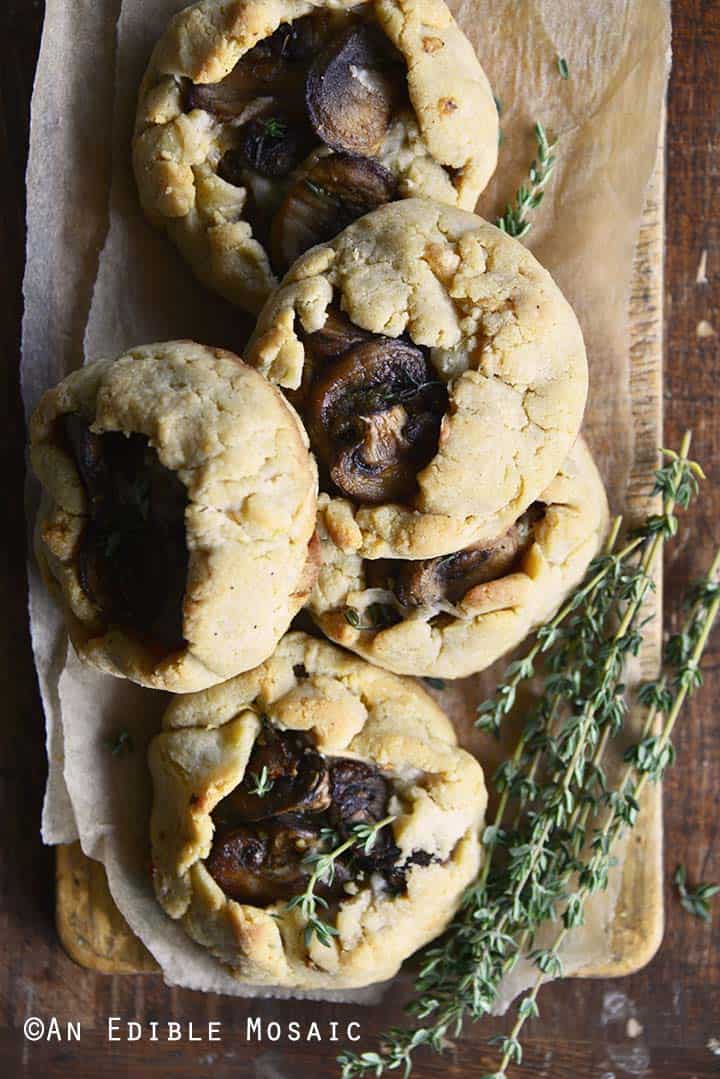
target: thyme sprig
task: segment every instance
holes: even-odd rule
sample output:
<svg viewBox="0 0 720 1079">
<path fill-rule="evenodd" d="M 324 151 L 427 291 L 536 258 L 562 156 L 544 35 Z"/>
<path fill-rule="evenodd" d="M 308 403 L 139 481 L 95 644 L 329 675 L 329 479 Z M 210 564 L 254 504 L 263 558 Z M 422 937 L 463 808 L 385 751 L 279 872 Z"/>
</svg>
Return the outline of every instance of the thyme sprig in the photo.
<svg viewBox="0 0 720 1079">
<path fill-rule="evenodd" d="M 364 854 L 369 854 L 374 846 L 380 831 L 394 821 L 395 816 L 388 816 L 377 822 L 359 822 L 352 827 L 350 836 L 340 843 L 336 834 L 332 829 L 323 829 L 320 834 L 322 842 L 335 844 L 330 850 L 312 852 L 303 861 L 303 866 L 311 871 L 305 890 L 292 897 L 286 904 L 285 909 L 290 912 L 298 907 L 306 923 L 304 934 L 305 947 L 309 948 L 315 935 L 322 945 L 330 946 L 332 937 L 338 935 L 338 930 L 319 915 L 319 908 L 328 909 L 328 902 L 315 891 L 319 883 L 331 886 L 334 880 L 337 860 L 352 848 L 361 848 Z"/>
<path fill-rule="evenodd" d="M 558 953 L 569 931 L 583 923 L 584 906 L 590 896 L 607 887 L 612 860 L 612 849 L 635 822 L 640 809 L 640 797 L 648 780 L 658 782 L 674 759 L 669 740 L 676 720 L 686 696 L 701 686 L 698 663 L 720 606 L 720 589 L 716 577 L 720 564 L 720 548 L 700 588 L 692 588 L 690 594 L 695 597 L 690 615 L 679 634 L 671 638 L 670 655 L 678 656 L 674 679 L 675 694 L 667 696 L 667 678 L 641 687 L 638 698 L 651 701 L 645 720 L 643 738 L 623 755 L 627 765 L 620 781 L 617 793 L 606 793 L 604 801 L 609 809 L 604 825 L 595 829 L 590 845 L 591 855 L 585 863 L 574 866 L 579 870 L 577 889 L 568 899 L 561 917 L 562 926 L 548 949 L 531 954 L 540 970 L 531 991 L 519 1004 L 517 1018 L 509 1036 L 501 1038 L 503 1054 L 498 1071 L 482 1079 L 505 1079 L 508 1066 L 523 1059 L 519 1035 L 527 1018 L 539 1016 L 537 997 L 546 973 L 562 974 L 562 967 Z M 681 902 L 694 913 L 709 920 L 709 899 L 720 890 L 720 885 L 700 885 L 694 894 L 682 891 L 686 880 L 678 881 L 683 867 L 679 866 L 674 879 L 681 891 Z M 665 717 L 659 736 L 649 736 L 661 708 Z M 694 641 L 689 650 L 678 653 L 678 642 L 690 637 Z"/>
<path fill-rule="evenodd" d="M 521 185 L 516 192 L 514 204 L 508 204 L 504 213 L 496 222 L 497 226 L 508 235 L 520 238 L 527 234 L 532 226 L 529 214 L 540 205 L 544 196 L 544 192 L 556 165 L 555 144 L 549 141 L 543 125 L 538 120 L 533 127 L 537 145 L 537 155 L 529 169 L 528 182 Z"/>
<path fill-rule="evenodd" d="M 478 725 L 496 733 L 516 702 L 518 691 L 529 678 L 542 676 L 542 688 L 510 759 L 500 766 L 494 780 L 500 795 L 498 809 L 484 836 L 486 856 L 480 876 L 466 892 L 459 911 L 442 940 L 426 950 L 409 1009 L 416 1025 L 389 1030 L 377 1052 L 345 1053 L 339 1059 L 345 1079 L 399 1069 L 409 1075 L 415 1050 L 423 1046 L 440 1051 L 461 1032 L 465 1019 L 476 1020 L 492 1011 L 503 978 L 524 954 L 538 967 L 537 983 L 520 1003 L 514 1030 L 498 1039 L 502 1060 L 492 1079 L 503 1079 L 510 1064 L 523 1059 L 519 1034 L 527 1018 L 538 1014 L 537 995 L 544 978 L 562 973 L 559 949 L 567 933 L 583 922 L 585 899 L 607 885 L 614 844 L 637 819 L 640 795 L 648 779 L 658 780 L 672 759 L 670 735 L 685 698 L 699 683 L 698 663 L 720 603 L 716 578 L 720 553 L 703 582 L 694 588 L 687 621 L 666 652 L 667 672 L 659 681 L 641 688 L 637 703 L 647 710 L 641 738 L 625 755 L 625 769 L 615 790 L 609 789 L 605 759 L 606 748 L 623 727 L 628 705 L 623 680 L 626 661 L 639 652 L 645 619 L 644 603 L 653 587 L 656 558 L 678 529 L 677 508 L 686 509 L 697 492 L 703 470 L 688 458 L 690 438 L 687 434 L 678 453 L 664 451 L 665 462 L 655 475 L 654 493 L 662 497 L 661 509 L 619 544 L 621 521 L 615 521 L 604 551 L 591 565 L 583 584 L 552 620 L 539 630 L 527 654 L 509 667 L 493 699 L 479 708 Z M 562 926 L 548 947 L 535 947 L 537 929 L 559 917 Z"/>
<path fill-rule="evenodd" d="M 710 899 L 720 892 L 720 883 L 701 882 L 693 888 L 687 885 L 687 872 L 685 866 L 680 863 L 676 869 L 673 877 L 673 881 L 677 889 L 682 907 L 691 914 L 707 922 L 711 921 Z"/>
</svg>

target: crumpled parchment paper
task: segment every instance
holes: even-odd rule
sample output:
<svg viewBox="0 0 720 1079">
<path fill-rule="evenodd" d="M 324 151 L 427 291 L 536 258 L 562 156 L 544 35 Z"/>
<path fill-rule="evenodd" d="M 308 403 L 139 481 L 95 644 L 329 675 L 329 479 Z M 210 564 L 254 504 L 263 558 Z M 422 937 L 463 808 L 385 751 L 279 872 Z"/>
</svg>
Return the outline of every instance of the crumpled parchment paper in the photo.
<svg viewBox="0 0 720 1079">
<path fill-rule="evenodd" d="M 503 137 L 497 174 L 477 209 L 493 220 L 525 179 L 535 148 L 532 125 L 539 119 L 557 144 L 557 168 L 526 242 L 552 272 L 577 311 L 585 334 L 591 369 L 591 389 L 585 429 L 607 481 L 614 509 L 621 510 L 633 457 L 627 316 L 630 275 L 645 189 L 654 164 L 669 63 L 670 15 L 668 0 L 478 0 L 453 0 L 451 7 L 477 49 L 499 100 Z M 250 329 L 248 318 L 198 285 L 170 243 L 143 220 L 136 198 L 130 164 L 130 140 L 137 87 L 154 42 L 183 0 L 48 0 L 33 103 L 28 176 L 28 228 L 22 375 L 25 406 L 30 412 L 43 390 L 80 364 L 147 341 L 184 337 L 240 351 Z M 145 761 L 145 745 L 157 728 L 165 697 L 80 666 L 68 644 L 60 615 L 29 566 L 32 638 L 46 718 L 49 776 L 41 829 L 45 843 L 80 841 L 87 854 L 105 863 L 112 895 L 131 926 L 160 963 L 167 983 L 250 996 L 161 912 L 151 893 L 147 828 L 150 787 Z M 565 956 L 566 974 L 605 957 L 618 883 L 593 901 L 586 926 L 572 934 Z M 490 764 L 489 746 L 471 734 L 471 708 L 492 684 L 492 674 L 453 685 L 442 695 L 465 742 Z M 534 975 L 519 966 L 500 1000 L 503 1007 Z M 134 751 L 116 757 L 108 747 L 119 728 L 130 731 Z M 38 490 L 29 481 L 28 517 L 33 518 Z M 366 1002 L 378 996 L 373 990 L 338 997 Z M 560 78 L 556 57 L 567 59 L 569 79 Z"/>
</svg>

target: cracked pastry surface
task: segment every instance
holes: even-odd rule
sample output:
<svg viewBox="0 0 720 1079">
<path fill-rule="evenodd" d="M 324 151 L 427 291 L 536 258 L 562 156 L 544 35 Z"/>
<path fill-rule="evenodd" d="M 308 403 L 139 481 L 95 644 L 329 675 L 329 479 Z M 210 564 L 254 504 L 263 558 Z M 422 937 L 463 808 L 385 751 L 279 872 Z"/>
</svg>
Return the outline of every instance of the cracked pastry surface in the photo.
<svg viewBox="0 0 720 1079">
<path fill-rule="evenodd" d="M 155 891 L 162 908 L 242 982 L 308 988 L 358 988 L 393 976 L 405 958 L 443 931 L 480 864 L 479 830 L 485 816 L 486 794 L 481 765 L 457 745 L 452 725 L 428 694 L 415 683 L 370 666 L 330 644 L 299 633 L 289 633 L 263 666 L 201 693 L 174 699 L 164 716 L 163 731 L 152 741 L 148 755 L 155 789 L 151 826 Z M 324 889 L 323 917 L 336 930 L 326 945 L 310 934 L 300 906 L 288 910 L 287 901 L 306 887 L 309 871 L 303 857 L 326 848 L 325 827 L 342 839 L 357 822 L 375 823 L 389 815 L 395 819 L 380 832 L 373 850 L 336 863 L 336 876 Z M 263 768 L 270 790 L 257 795 L 257 779 Z"/>
<path fill-rule="evenodd" d="M 44 491 L 36 529 L 37 554 L 47 585 L 60 599 L 74 646 L 80 657 L 105 671 L 151 687 L 182 693 L 204 688 L 254 666 L 269 655 L 306 598 L 317 571 L 318 553 L 314 533 L 317 490 L 316 470 L 296 414 L 276 389 L 231 353 L 184 341 L 139 346 L 119 358 L 96 361 L 75 371 L 43 396 L 31 420 L 31 462 Z"/>
<path fill-rule="evenodd" d="M 365 560 L 357 552 L 345 551 L 333 541 L 336 520 L 342 520 L 346 510 L 345 502 L 320 495 L 318 532 L 321 540 L 322 561 L 319 576 L 307 606 L 326 636 L 382 667 L 400 674 L 457 679 L 482 670 L 521 642 L 530 631 L 550 618 L 581 580 L 591 559 L 598 553 L 608 525 L 608 507 L 603 484 L 584 440 L 579 437 L 563 466 L 536 502 L 503 535 L 448 556 L 425 560 Z"/>
<path fill-rule="evenodd" d="M 331 237 L 356 217 L 391 199 L 420 195 L 471 210 L 493 172 L 497 161 L 498 117 L 491 89 L 472 47 L 442 0 L 375 0 L 361 5 L 350 0 L 316 4 L 306 0 L 202 0 L 177 14 L 156 46 L 140 90 L 133 144 L 134 167 L 142 206 L 150 220 L 165 229 L 203 282 L 243 308 L 256 313 L 282 273 L 304 249 Z"/>
<path fill-rule="evenodd" d="M 247 350 L 248 362 L 286 390 L 306 423 L 321 470 L 321 490 L 348 498 L 334 518 L 334 540 L 343 551 L 367 558 L 430 558 L 503 534 L 538 497 L 560 468 L 580 429 L 587 391 L 587 363 L 581 330 L 571 308 L 546 270 L 522 244 L 475 215 L 418 198 L 380 208 L 350 225 L 338 237 L 303 254 L 264 306 Z"/>
</svg>

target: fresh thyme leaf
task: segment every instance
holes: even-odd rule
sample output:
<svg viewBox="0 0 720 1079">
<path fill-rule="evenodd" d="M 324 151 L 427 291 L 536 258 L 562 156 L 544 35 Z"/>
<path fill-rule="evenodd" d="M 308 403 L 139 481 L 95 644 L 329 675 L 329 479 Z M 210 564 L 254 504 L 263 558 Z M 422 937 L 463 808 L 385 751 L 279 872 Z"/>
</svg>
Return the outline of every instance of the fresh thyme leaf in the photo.
<svg viewBox="0 0 720 1079">
<path fill-rule="evenodd" d="M 390 604 L 376 602 L 369 605 L 364 611 L 365 620 L 364 622 L 360 612 L 355 608 L 349 607 L 344 608 L 344 616 L 347 622 L 354 628 L 361 630 L 374 630 L 393 625 L 399 620 L 394 607 Z"/>
<path fill-rule="evenodd" d="M 424 677 L 422 681 L 425 681 L 427 685 L 436 690 L 441 691 L 446 688 L 446 684 L 444 680 L 439 678 L 429 677 Z"/>
<path fill-rule="evenodd" d="M 309 190 L 319 198 L 327 198 L 328 196 L 326 189 L 309 179 L 305 179 L 305 184 Z"/>
<path fill-rule="evenodd" d="M 676 868 L 673 879 L 677 889 L 682 907 L 691 914 L 707 922 L 711 922 L 710 899 L 720 892 L 720 884 L 706 882 L 702 882 L 693 888 L 687 886 L 687 874 L 684 865 L 680 864 Z"/>
<path fill-rule="evenodd" d="M 544 683 L 511 757 L 501 765 L 494 779 L 500 802 L 484 833 L 485 857 L 480 875 L 466 891 L 459 910 L 442 939 L 424 950 L 414 996 L 406 1008 L 413 1020 L 408 1028 L 393 1028 L 382 1036 L 378 1053 L 343 1053 L 339 1058 L 344 1079 L 402 1069 L 408 1076 L 418 1047 L 441 1051 L 452 1037 L 459 1037 L 466 1019 L 476 1020 L 491 1012 L 502 980 L 522 955 L 530 956 L 538 969 L 536 981 L 520 1003 L 513 1029 L 499 1039 L 501 1058 L 493 1079 L 506 1079 L 507 1069 L 522 1056 L 520 1034 L 527 1019 L 538 1015 L 537 998 L 545 977 L 561 973 L 560 948 L 567 934 L 582 924 L 587 898 L 607 887 L 615 843 L 637 820 L 645 784 L 659 779 L 673 759 L 671 736 L 684 701 L 699 684 L 699 662 L 720 607 L 720 549 L 703 581 L 691 590 L 691 605 L 681 632 L 683 645 L 670 651 L 674 661 L 658 680 L 639 690 L 638 703 L 647 709 L 641 738 L 625 754 L 626 763 L 615 789 L 609 789 L 603 762 L 608 743 L 622 730 L 627 706 L 623 675 L 627 659 L 637 653 L 645 623 L 643 603 L 653 587 L 653 570 L 663 546 L 676 533 L 670 523 L 693 498 L 702 470 L 687 458 L 690 438 L 686 434 L 679 454 L 664 451 L 665 463 L 656 475 L 656 488 L 662 495 L 662 509 L 618 546 L 620 519 L 615 522 L 603 553 L 592 562 L 581 588 L 539 632 L 525 657 L 510 666 L 494 697 L 479 707 L 478 724 L 496 731 L 514 705 L 519 687 L 535 675 Z M 558 931 L 547 947 L 533 951 L 533 940 L 541 924 L 556 922 Z M 703 884 L 692 894 L 700 911 L 720 889 L 716 884 Z"/>
<path fill-rule="evenodd" d="M 544 190 L 556 166 L 556 158 L 553 152 L 555 146 L 549 142 L 543 125 L 538 120 L 533 127 L 537 145 L 537 157 L 533 160 L 528 173 L 529 183 L 521 185 L 516 194 L 514 204 L 508 204 L 505 212 L 496 222 L 497 226 L 509 235 L 518 238 L 525 236 L 532 226 L 529 217 L 531 211 L 539 206 L 544 195 Z"/>
<path fill-rule="evenodd" d="M 566 81 L 569 77 L 569 70 L 567 62 L 565 58 L 558 55 L 556 58 L 556 63 L 557 69 L 561 77 Z"/>
<path fill-rule="evenodd" d="M 287 131 L 287 124 L 284 122 L 276 118 L 270 118 L 265 123 L 265 132 L 269 137 L 277 139 L 283 138 Z"/>
<path fill-rule="evenodd" d="M 267 765 L 263 765 L 260 774 L 252 773 L 250 777 L 251 782 L 248 788 L 250 793 L 262 797 L 266 796 L 272 789 L 275 781 L 269 778 Z"/>
<path fill-rule="evenodd" d="M 118 756 L 133 752 L 134 746 L 132 738 L 127 730 L 123 729 L 118 732 L 107 739 L 107 743 L 113 755 Z"/>
<path fill-rule="evenodd" d="M 324 843 L 332 843 L 333 847 L 328 850 L 310 853 L 303 861 L 303 865 L 311 871 L 305 890 L 289 899 L 285 906 L 287 912 L 298 908 L 306 921 L 304 936 L 305 947 L 309 948 L 314 937 L 324 946 L 330 946 L 332 937 L 338 935 L 337 929 L 319 917 L 318 907 L 327 908 L 327 902 L 314 891 L 319 883 L 332 884 L 338 858 L 353 847 L 360 846 L 367 855 L 372 849 L 380 831 L 394 820 L 394 816 L 389 816 L 373 824 L 362 822 L 353 826 L 351 834 L 346 840 L 339 842 L 336 833 L 330 829 L 323 829 L 319 836 Z"/>
</svg>

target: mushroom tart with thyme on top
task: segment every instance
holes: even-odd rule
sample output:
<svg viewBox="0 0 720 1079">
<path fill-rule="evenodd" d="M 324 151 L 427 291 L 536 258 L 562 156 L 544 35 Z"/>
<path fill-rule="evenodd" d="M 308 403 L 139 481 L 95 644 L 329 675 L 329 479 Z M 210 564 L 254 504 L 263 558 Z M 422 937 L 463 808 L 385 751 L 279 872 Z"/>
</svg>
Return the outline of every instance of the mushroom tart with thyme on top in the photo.
<svg viewBox="0 0 720 1079">
<path fill-rule="evenodd" d="M 299 419 L 279 392 L 233 354 L 185 341 L 141 346 L 116 359 L 101 360 L 76 370 L 44 395 L 31 420 L 31 462 L 44 490 L 36 534 L 38 559 L 48 585 L 62 601 L 71 638 L 79 656 L 100 669 L 150 687 L 181 693 L 204 688 L 257 665 L 270 654 L 306 598 L 317 574 L 318 550 L 314 535 L 318 477 Z"/>
<path fill-rule="evenodd" d="M 149 761 L 155 789 L 151 825 L 154 887 L 161 907 L 243 983 L 310 989 L 357 988 L 393 977 L 403 960 L 444 930 L 481 863 L 480 831 L 487 802 L 481 765 L 457 745 L 451 722 L 416 682 L 387 673 L 331 645 L 301 633 L 289 633 L 262 667 L 200 693 L 174 699 L 164 716 L 163 730 L 150 744 Z"/>
<path fill-rule="evenodd" d="M 540 497 L 506 531 L 491 541 L 482 541 L 451 554 L 428 559 L 363 559 L 357 552 L 344 550 L 332 538 L 341 537 L 348 504 L 320 495 L 318 526 L 323 557 L 318 580 L 309 600 L 310 611 L 325 635 L 370 661 L 396 673 L 453 679 L 479 672 L 519 644 L 533 628 L 549 619 L 581 580 L 589 563 L 601 547 L 608 523 L 608 505 L 602 481 L 584 440 L 579 437 L 561 469 Z"/>
<path fill-rule="evenodd" d="M 490 86 L 472 48 L 442 0 L 311 3 L 307 0 L 203 0 L 176 15 L 155 49 L 141 87 L 134 140 L 134 166 L 142 205 L 150 219 L 167 231 L 203 282 L 247 310 L 256 312 L 284 272 L 308 248 L 335 235 L 357 217 L 391 200 L 417 194 L 471 209 L 496 168 L 499 121 Z"/>
<path fill-rule="evenodd" d="M 345 501 L 333 511 L 333 539 L 340 549 L 367 559 L 423 559 L 446 555 L 503 536 L 540 496 L 561 467 L 580 429 L 587 389 L 587 363 L 581 331 L 573 311 L 550 276 L 522 244 L 473 214 L 420 199 L 408 199 L 379 209 L 353 223 L 332 241 L 315 247 L 297 261 L 263 309 L 247 349 L 247 361 L 284 389 L 304 421 L 319 466 L 321 491 Z"/>
</svg>

